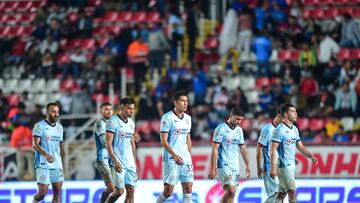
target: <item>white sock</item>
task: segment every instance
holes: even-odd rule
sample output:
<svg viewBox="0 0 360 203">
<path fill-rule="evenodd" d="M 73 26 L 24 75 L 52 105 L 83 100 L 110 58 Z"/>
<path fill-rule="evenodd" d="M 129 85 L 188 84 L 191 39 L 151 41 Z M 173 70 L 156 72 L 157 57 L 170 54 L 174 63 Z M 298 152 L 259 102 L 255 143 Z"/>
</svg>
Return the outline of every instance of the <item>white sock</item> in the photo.
<svg viewBox="0 0 360 203">
<path fill-rule="evenodd" d="M 38 201 L 33 198 L 32 201 L 32 203 L 39 203 L 39 201 Z"/>
<path fill-rule="evenodd" d="M 164 200 L 168 199 L 161 193 L 158 197 L 156 201 L 156 203 L 162 203 L 166 201 Z"/>
<path fill-rule="evenodd" d="M 188 194 L 184 194 L 184 203 L 192 203 L 192 193 L 186 193 Z"/>
</svg>

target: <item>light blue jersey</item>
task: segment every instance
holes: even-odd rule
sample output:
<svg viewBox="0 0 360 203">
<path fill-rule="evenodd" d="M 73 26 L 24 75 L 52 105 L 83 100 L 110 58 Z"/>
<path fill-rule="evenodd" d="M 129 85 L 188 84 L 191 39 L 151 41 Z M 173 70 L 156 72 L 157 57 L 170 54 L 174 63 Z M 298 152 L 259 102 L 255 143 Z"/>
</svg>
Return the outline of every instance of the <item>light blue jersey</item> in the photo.
<svg viewBox="0 0 360 203">
<path fill-rule="evenodd" d="M 60 142 L 63 142 L 63 126 L 59 123 L 54 124 L 56 125 L 52 125 L 45 119 L 35 124 L 34 128 L 32 133 L 33 137 L 39 137 L 41 138 L 40 145 L 48 154 L 52 155 L 54 159 L 53 163 L 48 162 L 45 157 L 40 154 L 40 153 L 36 151 L 35 154 L 35 168 L 54 169 L 63 169 L 61 156 L 60 155 Z"/>
<path fill-rule="evenodd" d="M 179 117 L 174 111 L 170 111 L 162 116 L 160 126 L 160 132 L 164 133 L 168 133 L 168 142 L 170 146 L 175 153 L 182 158 L 185 164 L 192 164 L 192 161 L 190 153 L 188 149 L 187 142 L 187 137 L 190 132 L 191 128 L 191 117 L 184 113 L 182 117 Z M 164 149 L 163 154 L 163 162 L 165 163 L 174 161 L 172 157 L 168 152 L 168 151 Z"/>
<path fill-rule="evenodd" d="M 299 132 L 296 126 L 292 125 L 291 127 L 284 123 L 280 123 L 276 128 L 274 131 L 274 136 L 273 134 L 272 141 L 274 142 L 278 142 L 279 144 L 278 150 L 277 150 L 280 162 L 279 165 L 280 168 L 288 166 L 295 166 L 295 162 L 296 144 L 299 140 L 300 142 Z"/>
<path fill-rule="evenodd" d="M 108 153 L 106 149 L 106 138 L 105 140 L 106 125 L 107 121 L 102 118 L 95 122 L 93 130 L 96 144 L 97 156 L 97 161 L 108 161 Z"/>
<path fill-rule="evenodd" d="M 271 146 L 272 142 L 273 131 L 275 130 L 275 127 L 273 123 L 268 123 L 262 128 L 258 141 L 258 143 L 262 145 L 263 164 L 263 167 L 265 171 L 269 171 L 271 166 L 270 153 Z"/>
<path fill-rule="evenodd" d="M 127 119 L 127 121 L 122 120 L 118 115 L 113 115 L 108 121 L 106 127 L 106 132 L 110 132 L 114 134 L 112 146 L 116 157 L 120 162 L 121 166 L 126 169 L 131 168 L 136 168 L 136 166 L 132 149 L 131 140 L 135 132 L 135 126 L 134 121 L 130 118 Z M 110 161 L 110 165 L 113 166 L 113 163 L 111 159 Z"/>
<path fill-rule="evenodd" d="M 214 132 L 213 142 L 216 143 L 220 144 L 218 154 L 217 167 L 222 169 L 225 165 L 226 166 L 233 170 L 239 171 L 240 170 L 239 161 L 240 154 L 239 150 L 239 146 L 245 144 L 244 140 L 243 131 L 241 127 L 237 126 L 235 128 L 231 128 L 229 124 L 226 122 L 224 122 L 217 126 L 217 127 Z"/>
</svg>

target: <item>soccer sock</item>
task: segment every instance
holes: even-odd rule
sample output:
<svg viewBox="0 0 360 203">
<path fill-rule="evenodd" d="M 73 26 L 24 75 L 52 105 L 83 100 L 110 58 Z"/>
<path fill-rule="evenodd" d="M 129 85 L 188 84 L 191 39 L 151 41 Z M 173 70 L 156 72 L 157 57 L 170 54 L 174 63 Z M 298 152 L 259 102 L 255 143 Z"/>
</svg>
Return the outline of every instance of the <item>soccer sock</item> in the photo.
<svg viewBox="0 0 360 203">
<path fill-rule="evenodd" d="M 110 194 L 104 191 L 101 196 L 100 203 L 105 203 L 106 200 L 109 195 Z"/>
<path fill-rule="evenodd" d="M 158 197 L 156 201 L 156 203 L 162 203 L 166 201 L 164 200 L 168 199 L 161 193 Z"/>
<path fill-rule="evenodd" d="M 32 202 L 33 203 L 39 203 L 39 201 L 35 200 L 34 196 Z"/>
<path fill-rule="evenodd" d="M 185 194 L 184 195 L 184 203 L 192 203 L 192 193 L 187 193 Z"/>
</svg>

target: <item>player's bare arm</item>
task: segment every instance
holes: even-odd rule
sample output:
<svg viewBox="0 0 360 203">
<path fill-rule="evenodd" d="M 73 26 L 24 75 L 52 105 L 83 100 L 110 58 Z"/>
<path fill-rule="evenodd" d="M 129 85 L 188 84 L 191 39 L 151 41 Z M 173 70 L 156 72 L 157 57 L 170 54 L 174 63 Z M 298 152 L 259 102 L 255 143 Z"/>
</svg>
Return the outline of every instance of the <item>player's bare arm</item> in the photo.
<svg viewBox="0 0 360 203">
<path fill-rule="evenodd" d="M 219 143 L 213 143 L 212 146 L 211 158 L 210 162 L 211 160 L 210 167 L 208 177 L 210 179 L 214 179 L 217 174 L 216 165 L 217 158 L 218 154 L 218 150 L 220 145 Z"/>
<path fill-rule="evenodd" d="M 65 161 L 64 163 L 65 157 L 65 153 L 64 146 L 63 142 L 60 142 L 59 146 L 60 144 L 60 154 L 62 162 L 62 165 L 64 169 L 64 165 Z"/>
<path fill-rule="evenodd" d="M 248 154 L 245 144 L 241 144 L 243 145 L 240 145 L 240 150 L 241 154 L 246 166 L 246 177 L 249 178 L 250 176 L 250 166 L 248 156 Z"/>
<path fill-rule="evenodd" d="M 135 141 L 136 137 L 135 139 L 134 136 L 131 138 L 131 142 L 132 152 L 134 157 L 135 165 L 137 163 L 136 152 L 136 146 Z"/>
<path fill-rule="evenodd" d="M 42 148 L 40 144 L 41 140 L 41 138 L 39 137 L 33 137 L 33 149 L 39 153 L 43 156 L 45 157 L 48 162 L 53 163 L 54 161 L 54 160 L 53 156 L 49 154 Z"/>
<path fill-rule="evenodd" d="M 140 137 L 139 133 L 135 132 L 133 136 L 134 141 L 137 143 L 139 143 L 141 140 L 141 135 Z"/>
<path fill-rule="evenodd" d="M 167 140 L 168 138 L 168 133 L 166 132 L 162 132 L 160 133 L 161 137 L 161 143 L 162 145 L 173 158 L 177 164 L 182 165 L 184 163 L 182 158 L 175 153 L 170 146 Z"/>
<path fill-rule="evenodd" d="M 270 173 L 270 177 L 275 178 L 273 177 L 277 176 L 276 165 L 276 152 L 279 145 L 279 143 L 277 142 L 272 142 L 270 155 L 271 165 Z"/>
<path fill-rule="evenodd" d="M 189 153 L 191 154 L 192 150 L 192 143 L 190 133 L 188 133 L 187 137 L 187 141 L 186 141 L 188 148 Z"/>
<path fill-rule="evenodd" d="M 302 141 L 298 141 L 296 144 L 297 149 L 304 155 L 309 158 L 317 165 L 318 163 L 318 159 L 315 157 L 314 156 L 303 144 Z"/>
<path fill-rule="evenodd" d="M 263 175 L 264 170 L 263 172 L 262 161 L 262 145 L 258 143 L 257 144 L 256 152 L 257 168 L 257 174 L 260 179 L 261 177 L 262 179 Z"/>
<path fill-rule="evenodd" d="M 114 134 L 115 133 L 107 132 L 106 133 L 106 148 L 111 159 L 113 161 L 116 172 L 117 172 L 121 173 L 122 171 L 122 167 L 119 161 L 116 159 L 114 151 L 112 145 Z"/>
</svg>

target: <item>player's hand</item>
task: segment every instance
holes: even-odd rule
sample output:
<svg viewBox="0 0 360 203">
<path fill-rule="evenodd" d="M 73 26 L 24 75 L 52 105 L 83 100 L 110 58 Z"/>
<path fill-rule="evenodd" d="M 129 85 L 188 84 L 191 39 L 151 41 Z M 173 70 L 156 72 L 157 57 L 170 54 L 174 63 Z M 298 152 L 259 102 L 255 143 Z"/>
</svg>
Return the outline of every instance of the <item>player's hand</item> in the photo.
<svg viewBox="0 0 360 203">
<path fill-rule="evenodd" d="M 122 171 L 122 167 L 119 161 L 115 161 L 114 163 L 115 171 L 119 173 L 123 172 Z"/>
<path fill-rule="evenodd" d="M 318 165 L 318 159 L 316 157 L 312 156 L 311 159 L 314 164 L 315 162 L 315 165 Z"/>
<path fill-rule="evenodd" d="M 184 161 L 183 160 L 180 156 L 176 155 L 174 157 L 173 155 L 174 161 L 175 159 L 176 164 L 180 165 L 184 164 Z"/>
<path fill-rule="evenodd" d="M 48 154 L 45 155 L 46 160 L 50 163 L 53 163 L 54 161 L 54 159 L 52 155 Z"/>
<path fill-rule="evenodd" d="M 263 172 L 264 172 L 263 168 L 259 167 L 258 166 L 257 171 L 258 178 L 262 179 L 263 177 Z"/>
<path fill-rule="evenodd" d="M 270 173 L 270 177 L 274 179 L 277 175 L 277 172 L 275 167 L 271 167 Z"/>
<path fill-rule="evenodd" d="M 141 141 L 141 138 L 139 134 L 137 133 L 135 133 L 133 137 L 134 141 L 137 142 L 137 143 Z"/>
<path fill-rule="evenodd" d="M 209 179 L 214 179 L 217 174 L 217 173 L 216 169 L 210 169 L 208 176 Z"/>
<path fill-rule="evenodd" d="M 247 166 L 246 169 L 246 177 L 249 178 L 251 174 L 250 171 L 250 167 Z"/>
</svg>

